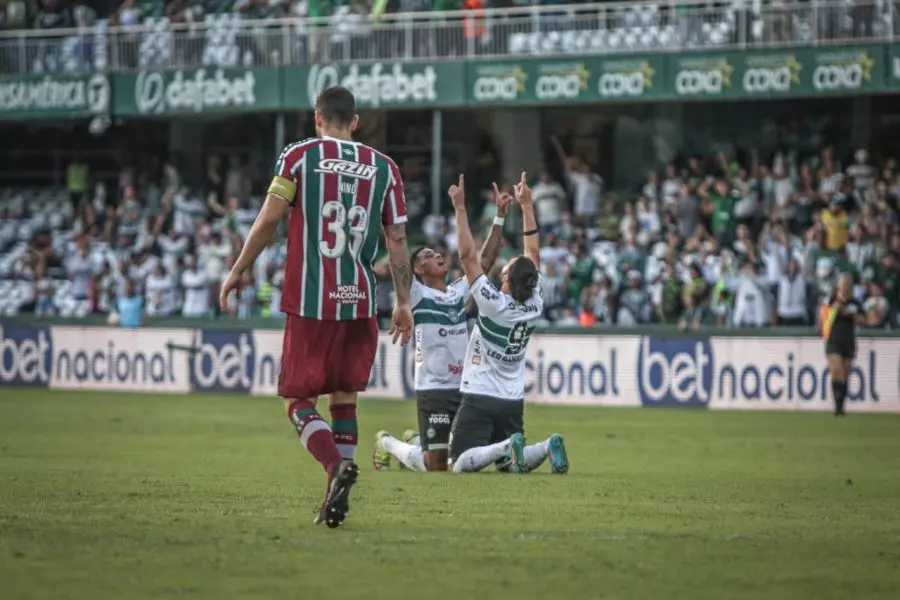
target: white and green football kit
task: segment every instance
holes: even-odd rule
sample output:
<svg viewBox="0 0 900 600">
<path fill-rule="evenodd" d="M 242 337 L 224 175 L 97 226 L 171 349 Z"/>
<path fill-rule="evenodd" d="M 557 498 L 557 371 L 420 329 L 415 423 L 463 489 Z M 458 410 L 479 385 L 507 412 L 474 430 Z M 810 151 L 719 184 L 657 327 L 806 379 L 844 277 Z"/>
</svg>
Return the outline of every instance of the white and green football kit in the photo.
<svg viewBox="0 0 900 600">
<path fill-rule="evenodd" d="M 516 302 L 510 294 L 499 291 L 485 276 L 481 276 L 473 283 L 471 291 L 479 310 L 479 315 L 469 340 L 463 370 L 461 389 L 463 400 L 452 429 L 450 448 L 451 459 L 455 462 L 467 450 L 500 442 L 515 434 L 522 434 L 524 429 L 523 421 L 525 362 L 527 346 L 534 327 L 533 323 L 543 315 L 543 282 L 540 278 L 531 298 L 523 303 Z"/>
<path fill-rule="evenodd" d="M 469 293 L 469 283 L 463 278 L 448 285 L 445 291 L 429 287 L 416 280 L 411 286 L 411 301 L 415 330 L 415 383 L 419 428 L 423 450 L 447 450 L 451 425 L 459 408 L 461 396 L 459 391 L 468 336 L 465 304 Z"/>
</svg>

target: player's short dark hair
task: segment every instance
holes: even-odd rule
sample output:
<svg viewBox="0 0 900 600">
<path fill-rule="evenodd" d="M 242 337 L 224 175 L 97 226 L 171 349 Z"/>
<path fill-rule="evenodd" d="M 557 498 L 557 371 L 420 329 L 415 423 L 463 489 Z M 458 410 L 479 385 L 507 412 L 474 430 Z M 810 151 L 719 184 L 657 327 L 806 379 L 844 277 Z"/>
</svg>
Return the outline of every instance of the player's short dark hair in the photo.
<svg viewBox="0 0 900 600">
<path fill-rule="evenodd" d="M 531 298 L 538 283 L 539 273 L 533 261 L 524 255 L 516 258 L 510 265 L 507 273 L 509 284 L 509 291 L 514 300 L 518 303 L 523 303 L 527 301 Z"/>
<path fill-rule="evenodd" d="M 323 91 L 318 97 L 316 101 L 315 110 L 326 121 L 337 124 L 347 126 L 351 124 L 356 113 L 355 99 L 352 93 L 346 88 L 342 86 L 333 86 Z"/>
<path fill-rule="evenodd" d="M 421 281 L 421 279 L 417 273 L 416 275 L 415 268 L 417 263 L 420 255 L 426 248 L 425 246 L 422 246 L 413 251 L 410 256 L 410 267 L 415 278 Z"/>
</svg>

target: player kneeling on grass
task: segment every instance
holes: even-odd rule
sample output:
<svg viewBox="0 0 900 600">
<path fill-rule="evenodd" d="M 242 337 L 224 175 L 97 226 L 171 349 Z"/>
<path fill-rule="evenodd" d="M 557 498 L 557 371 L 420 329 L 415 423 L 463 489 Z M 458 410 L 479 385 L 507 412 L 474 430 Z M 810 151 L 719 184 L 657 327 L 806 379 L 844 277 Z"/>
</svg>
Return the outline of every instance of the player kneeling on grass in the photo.
<svg viewBox="0 0 900 600">
<path fill-rule="evenodd" d="M 542 285 L 539 270 L 539 243 L 532 199 L 523 172 L 521 182 L 515 187 L 516 199 L 522 207 L 524 230 L 524 255 L 511 260 L 503 270 L 501 290 L 497 290 L 486 277 L 478 259 L 466 212 L 463 178 L 449 190 L 455 211 L 460 259 L 480 314 L 468 343 L 463 366 L 461 389 L 463 399 L 452 426 L 449 449 L 453 472 L 476 472 L 493 463 L 501 470 L 522 473 L 534 470 L 550 457 L 552 473 L 565 473 L 570 468 L 562 436 L 555 434 L 543 442 L 526 447 L 524 435 L 524 363 L 527 346 L 533 327 L 531 323 L 543 313 Z"/>
<path fill-rule="evenodd" d="M 448 454 L 450 430 L 461 402 L 460 386 L 468 339 L 466 302 L 470 294 L 469 283 L 466 277 L 447 284 L 448 266 L 439 252 L 423 246 L 411 255 L 411 266 L 415 276 L 410 292 L 415 331 L 415 385 L 419 428 L 422 438 L 415 432 L 406 430 L 403 442 L 383 431 L 377 433 L 372 464 L 377 471 L 389 468 L 392 457 L 396 458 L 400 465 L 416 471 L 446 471 L 448 467 Z M 513 197 L 501 193 L 495 182 L 494 191 L 497 214 L 490 233 L 480 253 L 480 266 L 486 272 L 491 269 L 497 257 L 501 243 L 504 218 Z"/>
</svg>

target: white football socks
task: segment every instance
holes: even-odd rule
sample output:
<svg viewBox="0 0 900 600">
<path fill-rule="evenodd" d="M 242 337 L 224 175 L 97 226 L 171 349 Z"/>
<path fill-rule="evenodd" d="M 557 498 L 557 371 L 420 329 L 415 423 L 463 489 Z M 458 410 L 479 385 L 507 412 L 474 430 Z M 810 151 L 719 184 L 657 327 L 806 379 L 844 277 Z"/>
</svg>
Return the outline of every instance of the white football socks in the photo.
<svg viewBox="0 0 900 600">
<path fill-rule="evenodd" d="M 413 471 L 426 472 L 427 470 L 425 465 L 423 452 L 420 446 L 405 443 L 391 436 L 384 436 L 380 441 L 384 450 L 393 456 L 405 466 Z"/>
<path fill-rule="evenodd" d="M 529 445 L 524 448 L 524 457 L 530 471 L 533 471 L 542 465 L 549 455 L 549 439 L 535 444 Z"/>
<path fill-rule="evenodd" d="M 472 448 L 463 452 L 453 465 L 453 473 L 476 472 L 493 463 L 503 458 L 509 452 L 509 439 L 501 442 L 487 446 Z"/>
</svg>

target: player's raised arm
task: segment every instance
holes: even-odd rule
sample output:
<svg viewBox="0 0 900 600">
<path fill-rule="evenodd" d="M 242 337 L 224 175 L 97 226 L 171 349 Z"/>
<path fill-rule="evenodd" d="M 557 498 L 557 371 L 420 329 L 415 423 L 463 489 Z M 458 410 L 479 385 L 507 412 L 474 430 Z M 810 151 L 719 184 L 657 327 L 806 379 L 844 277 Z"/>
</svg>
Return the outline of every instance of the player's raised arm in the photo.
<svg viewBox="0 0 900 600">
<path fill-rule="evenodd" d="M 503 236 L 503 228 L 505 216 L 512 199 L 510 195 L 505 193 L 501 193 L 496 183 L 493 183 L 494 194 L 494 198 L 497 209 L 497 213 L 492 226 L 488 237 L 485 241 L 480 252 L 480 262 L 482 270 L 486 274 L 490 272 L 498 256 Z"/>
<path fill-rule="evenodd" d="M 238 258 L 222 285 L 219 298 L 220 306 L 224 313 L 227 309 L 228 297 L 232 291 L 238 291 L 243 273 L 251 267 L 261 253 L 271 242 L 277 231 L 279 223 L 288 210 L 288 201 L 279 194 L 273 193 L 271 188 L 248 234 Z"/>
<path fill-rule="evenodd" d="M 464 177 L 461 173 L 458 184 L 450 186 L 448 193 L 451 199 L 455 213 L 459 256 L 464 272 L 469 283 L 474 283 L 476 279 L 484 273 L 470 228 L 467 215 L 464 182 Z"/>
<path fill-rule="evenodd" d="M 514 189 L 516 198 L 522 208 L 523 218 L 523 237 L 524 255 L 530 259 L 539 270 L 540 266 L 540 248 L 538 232 L 531 191 L 526 181 L 526 173 L 522 171 L 520 182 L 516 184 Z"/>
</svg>

